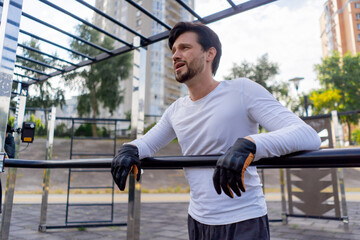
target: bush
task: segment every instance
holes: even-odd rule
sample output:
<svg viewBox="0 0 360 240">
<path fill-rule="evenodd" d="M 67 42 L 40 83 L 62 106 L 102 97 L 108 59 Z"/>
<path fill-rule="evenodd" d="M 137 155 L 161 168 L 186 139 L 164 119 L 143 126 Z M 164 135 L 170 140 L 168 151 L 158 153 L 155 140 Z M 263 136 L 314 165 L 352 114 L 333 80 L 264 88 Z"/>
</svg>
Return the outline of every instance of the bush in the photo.
<svg viewBox="0 0 360 240">
<path fill-rule="evenodd" d="M 76 130 L 74 134 L 76 136 L 82 136 L 89 137 L 93 136 L 92 131 L 92 124 L 88 123 L 84 124 L 81 124 Z M 100 129 L 99 127 L 96 127 L 96 129 L 98 136 L 103 137 L 110 137 L 110 131 L 106 128 L 104 126 Z"/>
<path fill-rule="evenodd" d="M 30 115 L 30 119 L 26 120 L 26 122 L 35 122 L 36 126 L 35 127 L 35 136 L 47 136 L 47 130 L 45 124 L 43 124 L 39 118 L 35 118 L 35 116 L 36 115 L 32 114 Z"/>
<path fill-rule="evenodd" d="M 71 129 L 68 129 L 65 123 L 61 123 L 61 124 L 56 125 L 54 132 L 54 136 L 57 137 L 70 137 L 71 135 Z"/>
<path fill-rule="evenodd" d="M 77 136 L 84 136 L 88 137 L 92 136 L 92 124 L 87 123 L 85 124 L 81 124 L 75 131 L 74 135 Z"/>
<path fill-rule="evenodd" d="M 358 143 L 356 144 L 360 144 L 360 129 L 357 129 L 353 131 L 352 136 L 352 141 Z"/>
</svg>

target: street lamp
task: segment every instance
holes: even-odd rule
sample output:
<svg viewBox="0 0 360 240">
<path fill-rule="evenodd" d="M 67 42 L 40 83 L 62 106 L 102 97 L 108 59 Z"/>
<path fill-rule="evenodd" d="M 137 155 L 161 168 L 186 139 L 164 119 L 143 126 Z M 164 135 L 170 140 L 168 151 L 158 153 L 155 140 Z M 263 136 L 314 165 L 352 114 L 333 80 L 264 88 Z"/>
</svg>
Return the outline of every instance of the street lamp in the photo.
<svg viewBox="0 0 360 240">
<path fill-rule="evenodd" d="M 289 80 L 289 81 L 294 83 L 297 93 L 298 93 L 299 84 L 301 80 L 305 80 L 304 79 L 303 77 L 296 77 Z"/>
<path fill-rule="evenodd" d="M 300 81 L 305 79 L 302 77 L 294 77 L 296 78 L 289 79 L 289 81 L 294 83 L 297 94 L 298 94 L 298 90 Z M 305 115 L 307 118 L 308 114 L 308 96 L 306 95 L 304 95 L 304 99 L 305 111 Z"/>
</svg>

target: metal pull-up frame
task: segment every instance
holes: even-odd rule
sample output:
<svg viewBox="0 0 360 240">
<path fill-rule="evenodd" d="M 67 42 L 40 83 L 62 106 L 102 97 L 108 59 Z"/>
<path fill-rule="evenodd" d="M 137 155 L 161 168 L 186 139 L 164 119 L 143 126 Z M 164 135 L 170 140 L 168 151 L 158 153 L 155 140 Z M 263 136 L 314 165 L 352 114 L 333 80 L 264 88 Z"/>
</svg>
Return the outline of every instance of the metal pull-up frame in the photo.
<svg viewBox="0 0 360 240">
<path fill-rule="evenodd" d="M 50 71 L 55 67 L 51 66 L 46 66 L 49 71 L 43 72 L 23 67 L 19 64 L 16 64 L 16 68 L 24 69 L 41 75 L 38 77 L 29 76 L 27 84 L 35 84 L 77 69 L 118 55 L 126 53 L 140 47 L 144 47 L 163 40 L 167 38 L 172 27 L 161 20 L 133 0 L 126 0 L 127 3 L 140 11 L 150 19 L 160 25 L 165 29 L 163 32 L 150 36 L 144 36 L 126 25 L 83 0 L 76 0 L 77 2 L 90 9 L 95 13 L 103 17 L 119 27 L 136 36 L 140 37 L 140 44 L 136 47 L 130 42 L 124 40 L 93 24 L 88 21 L 83 19 L 50 1 L 44 0 L 38 0 L 42 3 L 102 33 L 119 42 L 122 46 L 113 50 L 106 49 L 93 43 L 79 37 L 36 17 L 28 13 L 22 12 L 22 16 L 32 20 L 40 24 L 46 28 L 50 28 L 73 39 L 75 39 L 85 44 L 98 49 L 101 53 L 95 56 L 88 56 L 82 53 L 68 48 L 62 45 L 41 37 L 24 29 L 20 29 L 20 33 L 50 44 L 57 48 L 59 48 L 85 58 L 77 64 L 72 62 L 35 49 L 32 49 L 22 44 L 18 44 L 19 47 L 26 49 L 63 62 L 70 65 L 60 68 L 55 68 L 55 71 Z M 236 14 L 247 11 L 260 6 L 276 1 L 277 0 L 252 0 L 239 4 L 235 4 L 232 0 L 227 0 L 230 8 L 202 17 L 191 8 L 183 0 L 176 0 L 176 2 L 198 21 L 207 24 L 211 23 Z M 22 56 L 18 55 L 18 59 L 34 62 L 32 59 L 26 59 Z M 41 63 L 37 63 L 43 66 L 45 66 Z M 4 3 L 0 2 L 0 6 Z"/>
</svg>

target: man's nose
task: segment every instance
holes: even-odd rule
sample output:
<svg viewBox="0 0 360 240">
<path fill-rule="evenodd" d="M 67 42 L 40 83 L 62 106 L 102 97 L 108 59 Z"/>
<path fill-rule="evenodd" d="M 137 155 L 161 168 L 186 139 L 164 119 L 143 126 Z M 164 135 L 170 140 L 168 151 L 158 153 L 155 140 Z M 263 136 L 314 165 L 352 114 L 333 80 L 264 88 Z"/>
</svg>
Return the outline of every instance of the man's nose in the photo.
<svg viewBox="0 0 360 240">
<path fill-rule="evenodd" d="M 175 61 L 178 59 L 180 59 L 180 55 L 179 51 L 175 51 L 172 56 L 174 62 Z"/>
</svg>

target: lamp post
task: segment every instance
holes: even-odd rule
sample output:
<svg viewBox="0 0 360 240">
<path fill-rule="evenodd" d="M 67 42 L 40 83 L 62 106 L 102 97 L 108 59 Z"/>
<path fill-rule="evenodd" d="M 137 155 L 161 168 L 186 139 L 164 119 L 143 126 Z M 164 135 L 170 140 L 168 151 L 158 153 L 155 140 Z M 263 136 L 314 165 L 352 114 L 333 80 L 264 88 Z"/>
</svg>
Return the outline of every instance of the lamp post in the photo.
<svg viewBox="0 0 360 240">
<path fill-rule="evenodd" d="M 291 82 L 293 82 L 293 83 L 295 86 L 295 88 L 298 95 L 298 90 L 300 81 L 305 79 L 302 77 L 296 77 L 288 80 Z M 304 95 L 304 99 L 305 111 L 305 115 L 307 118 L 308 114 L 308 96 L 306 95 Z"/>
</svg>

